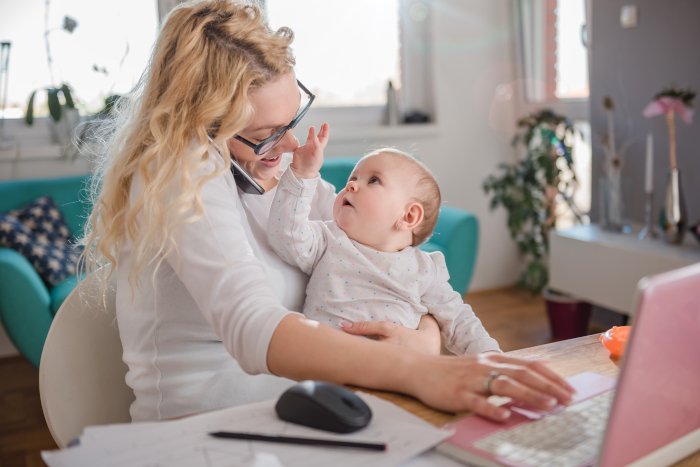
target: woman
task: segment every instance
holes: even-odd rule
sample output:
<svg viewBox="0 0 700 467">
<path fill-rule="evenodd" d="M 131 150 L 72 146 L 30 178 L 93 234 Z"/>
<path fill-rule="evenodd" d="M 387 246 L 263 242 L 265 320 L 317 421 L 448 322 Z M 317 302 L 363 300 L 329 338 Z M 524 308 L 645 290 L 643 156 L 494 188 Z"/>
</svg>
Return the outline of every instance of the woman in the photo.
<svg viewBox="0 0 700 467">
<path fill-rule="evenodd" d="M 493 354 L 457 358 L 424 354 L 409 348 L 350 335 L 308 320 L 291 310 L 299 310 L 305 283 L 287 281 L 283 271 L 265 255 L 245 213 L 229 168 L 231 163 L 225 141 L 236 158 L 274 166 L 277 155 L 294 150 L 299 145 L 290 128 L 298 119 L 301 93 L 294 74 L 290 44 L 293 36 L 289 30 L 270 31 L 257 8 L 219 0 L 178 6 L 163 25 L 149 68 L 107 150 L 109 156 L 94 185 L 100 188 L 87 235 L 90 270 L 108 264 L 117 278 L 117 318 L 128 370 L 127 381 L 137 397 L 131 408 L 133 420 L 153 420 L 181 416 L 252 400 L 251 395 L 279 394 L 280 378 L 255 383 L 241 374 L 271 374 L 293 379 L 318 379 L 407 393 L 436 408 L 449 411 L 470 410 L 501 421 L 510 414 L 485 400 L 492 392 L 544 408 L 571 399 L 571 387 L 541 364 Z"/>
</svg>

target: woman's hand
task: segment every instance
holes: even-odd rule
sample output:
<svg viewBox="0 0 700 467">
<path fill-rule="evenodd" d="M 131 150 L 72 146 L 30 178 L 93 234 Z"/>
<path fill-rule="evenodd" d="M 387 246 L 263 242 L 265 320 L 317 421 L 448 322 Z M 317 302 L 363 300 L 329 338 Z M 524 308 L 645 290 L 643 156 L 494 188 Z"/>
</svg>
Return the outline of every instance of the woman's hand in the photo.
<svg viewBox="0 0 700 467">
<path fill-rule="evenodd" d="M 417 370 L 412 375 L 410 393 L 431 407 L 452 412 L 468 410 L 497 421 L 502 421 L 510 417 L 510 411 L 505 407 L 498 407 L 487 400 L 490 395 L 510 397 L 516 404 L 549 411 L 558 404 L 568 405 L 571 401 L 574 390 L 566 381 L 540 362 L 511 357 L 497 353 L 485 353 L 474 356 L 454 357 L 426 357 L 416 366 Z"/>
<path fill-rule="evenodd" d="M 313 127 L 310 126 L 306 142 L 301 146 L 294 150 L 293 159 L 291 167 L 294 172 L 298 177 L 306 179 L 318 176 L 321 167 L 323 163 L 324 153 L 329 137 L 329 124 L 323 123 L 317 136 Z"/>
<path fill-rule="evenodd" d="M 385 342 L 401 345 L 412 349 L 424 354 L 433 355 L 440 355 L 441 341 L 440 331 L 436 321 L 432 316 L 426 314 L 421 318 L 418 329 L 414 330 L 389 321 L 367 321 L 352 323 L 346 321 L 342 323 L 342 329 L 349 334 L 364 336 L 369 337 Z"/>
</svg>

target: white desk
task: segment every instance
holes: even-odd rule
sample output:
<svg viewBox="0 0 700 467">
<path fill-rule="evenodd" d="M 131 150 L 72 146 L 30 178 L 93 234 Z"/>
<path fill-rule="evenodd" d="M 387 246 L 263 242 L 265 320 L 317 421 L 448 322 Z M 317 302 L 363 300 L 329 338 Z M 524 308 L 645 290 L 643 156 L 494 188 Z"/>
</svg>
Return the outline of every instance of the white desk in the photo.
<svg viewBox="0 0 700 467">
<path fill-rule="evenodd" d="M 634 229 L 632 234 L 624 234 L 605 231 L 598 226 L 593 224 L 577 226 L 567 230 L 550 232 L 549 285 L 552 289 L 569 294 L 575 297 L 620 313 L 630 315 L 634 309 L 634 294 L 638 282 L 642 277 L 659 273 L 700 262 L 700 244 L 688 233 L 682 245 L 668 245 L 659 238 L 641 240 L 637 238 L 638 229 Z"/>
</svg>

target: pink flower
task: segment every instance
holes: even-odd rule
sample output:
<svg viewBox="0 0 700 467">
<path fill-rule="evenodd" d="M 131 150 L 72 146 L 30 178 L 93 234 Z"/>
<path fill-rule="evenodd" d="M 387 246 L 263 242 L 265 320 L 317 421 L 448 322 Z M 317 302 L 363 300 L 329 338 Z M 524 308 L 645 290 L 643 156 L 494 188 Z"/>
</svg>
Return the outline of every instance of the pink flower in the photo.
<svg viewBox="0 0 700 467">
<path fill-rule="evenodd" d="M 643 115 L 648 118 L 660 115 L 664 115 L 670 112 L 676 112 L 686 124 L 692 124 L 693 110 L 684 104 L 684 103 L 681 99 L 672 97 L 665 96 L 654 99 L 650 102 L 643 111 Z"/>
</svg>

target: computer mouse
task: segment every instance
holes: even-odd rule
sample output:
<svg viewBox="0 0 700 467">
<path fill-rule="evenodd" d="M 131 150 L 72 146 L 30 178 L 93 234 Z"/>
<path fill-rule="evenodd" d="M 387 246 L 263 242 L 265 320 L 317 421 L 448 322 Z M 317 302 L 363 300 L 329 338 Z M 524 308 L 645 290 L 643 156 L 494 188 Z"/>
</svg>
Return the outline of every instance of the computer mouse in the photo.
<svg viewBox="0 0 700 467">
<path fill-rule="evenodd" d="M 368 405 L 358 396 L 351 391 L 339 385 L 326 382 L 307 380 L 298 383 L 287 389 L 279 398 L 275 406 L 276 413 L 280 419 L 293 423 L 328 431 L 339 433 L 350 433 L 358 430 L 368 425 L 372 417 L 372 413 Z"/>
</svg>

